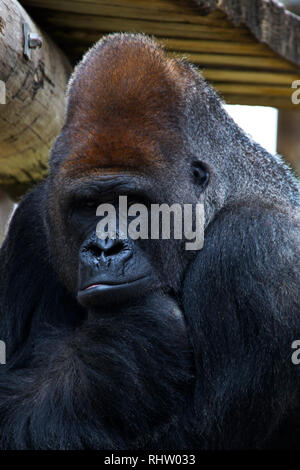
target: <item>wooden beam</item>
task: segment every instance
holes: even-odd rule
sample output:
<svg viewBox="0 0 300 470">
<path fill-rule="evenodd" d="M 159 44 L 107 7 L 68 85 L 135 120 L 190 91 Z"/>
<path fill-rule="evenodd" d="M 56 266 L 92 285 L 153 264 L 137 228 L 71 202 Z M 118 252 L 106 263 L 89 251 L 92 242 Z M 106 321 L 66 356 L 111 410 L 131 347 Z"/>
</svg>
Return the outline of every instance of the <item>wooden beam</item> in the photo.
<svg viewBox="0 0 300 470">
<path fill-rule="evenodd" d="M 28 15 L 16 0 L 1 0 L 0 7 L 0 25 L 2 25 L 0 32 L 0 78 L 6 89 L 6 104 L 0 104 L 0 186 L 15 196 L 19 188 L 24 188 L 41 179 L 46 172 L 49 149 L 53 140 L 59 131 L 64 119 L 64 95 L 66 83 L 71 70 L 71 66 L 65 57 L 50 39 L 36 26 Z M 32 49 L 30 61 L 24 57 L 24 40 L 23 25 L 25 21 L 28 25 L 31 31 L 39 34 L 43 41 L 42 49 Z"/>
<path fill-rule="evenodd" d="M 131 19 L 142 20 L 153 20 L 157 22 L 174 22 L 204 25 L 230 27 L 231 24 L 222 12 L 217 11 L 212 15 L 201 17 L 188 0 L 89 0 L 21 0 L 22 4 L 36 8 L 47 9 L 59 12 L 70 13 L 78 13 L 84 15 L 102 16 L 118 18 L 121 20 Z M 242 27 L 241 31 L 246 31 Z"/>
</svg>

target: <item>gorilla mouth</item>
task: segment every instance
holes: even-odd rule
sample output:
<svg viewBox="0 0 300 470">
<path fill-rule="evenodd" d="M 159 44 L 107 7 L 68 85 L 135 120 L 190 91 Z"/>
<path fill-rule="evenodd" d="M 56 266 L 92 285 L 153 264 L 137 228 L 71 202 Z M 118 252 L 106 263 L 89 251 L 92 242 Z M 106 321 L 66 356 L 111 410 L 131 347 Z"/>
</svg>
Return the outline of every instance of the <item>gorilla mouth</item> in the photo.
<svg viewBox="0 0 300 470">
<path fill-rule="evenodd" d="M 100 303 L 112 303 L 119 302 L 129 297 L 136 297 L 137 293 L 140 295 L 149 283 L 148 279 L 149 275 L 144 275 L 138 278 L 125 280 L 126 281 L 115 280 L 100 280 L 99 282 L 95 282 L 79 290 L 77 296 L 78 301 L 84 306 L 94 306 Z"/>
<path fill-rule="evenodd" d="M 106 281 L 102 280 L 96 283 L 91 284 L 81 290 L 81 291 L 85 291 L 101 286 L 115 286 L 127 284 L 131 284 L 132 282 L 136 282 L 148 276 L 144 275 L 138 278 L 126 280 L 122 282 L 123 281 Z"/>
</svg>

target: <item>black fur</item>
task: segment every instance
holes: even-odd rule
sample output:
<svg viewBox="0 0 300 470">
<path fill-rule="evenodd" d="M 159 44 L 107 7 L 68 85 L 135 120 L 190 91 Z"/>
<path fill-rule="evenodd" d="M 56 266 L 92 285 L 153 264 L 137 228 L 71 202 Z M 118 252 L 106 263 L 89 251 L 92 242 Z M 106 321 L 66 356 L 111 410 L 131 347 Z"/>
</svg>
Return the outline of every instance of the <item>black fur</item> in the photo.
<svg viewBox="0 0 300 470">
<path fill-rule="evenodd" d="M 22 201 L 14 216 L 8 237 L 1 250 L 1 270 L 0 325 L 1 337 L 7 343 L 7 365 L 0 366 L 0 449 L 99 449 L 158 448 L 166 446 L 171 449 L 188 446 L 184 429 L 186 419 L 183 415 L 187 399 L 192 392 L 192 359 L 183 321 L 172 313 L 173 303 L 168 301 L 163 305 L 159 296 L 140 300 L 116 312 L 109 310 L 106 315 L 90 312 L 88 317 L 58 281 L 49 262 L 49 254 L 45 245 L 47 238 L 43 230 L 43 217 L 41 213 L 44 185 L 39 186 Z"/>
</svg>

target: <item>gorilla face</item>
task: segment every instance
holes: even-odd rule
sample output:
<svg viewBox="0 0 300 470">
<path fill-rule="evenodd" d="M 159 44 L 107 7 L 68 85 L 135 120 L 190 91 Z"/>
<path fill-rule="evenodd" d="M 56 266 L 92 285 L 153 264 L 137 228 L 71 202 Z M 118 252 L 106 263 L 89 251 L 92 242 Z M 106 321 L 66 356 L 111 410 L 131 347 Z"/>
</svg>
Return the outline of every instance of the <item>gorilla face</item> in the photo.
<svg viewBox="0 0 300 470">
<path fill-rule="evenodd" d="M 82 231 L 82 242 L 79 248 L 78 291 L 78 301 L 85 306 L 93 306 L 118 303 L 144 295 L 155 289 L 159 289 L 162 283 L 156 269 L 152 264 L 150 255 L 147 251 L 147 243 L 142 246 L 141 242 L 128 237 L 120 239 L 119 218 L 119 204 L 117 196 L 127 190 L 120 177 L 117 185 L 116 178 L 97 182 L 97 195 L 75 206 L 72 211 L 71 220 L 75 231 Z M 109 204 L 115 210 L 116 218 L 116 231 L 115 238 L 100 238 L 100 234 L 94 230 L 101 217 L 95 217 L 99 204 Z M 143 203 L 144 207 L 149 207 L 149 200 L 138 193 L 131 195 L 127 200 L 129 206 L 138 202 Z M 118 187 L 123 187 L 119 192 Z"/>
<path fill-rule="evenodd" d="M 155 285 L 159 287 L 159 280 L 149 261 L 140 249 L 129 239 L 125 240 L 111 239 L 101 240 L 96 235 L 92 235 L 85 240 L 80 249 L 78 296 L 79 302 L 86 306 L 106 302 L 113 303 L 128 299 L 133 298 L 137 295 L 142 295 Z"/>
<path fill-rule="evenodd" d="M 142 297 L 158 290 L 168 294 L 176 292 L 186 266 L 192 254 L 184 249 L 184 240 L 173 239 L 173 226 L 171 226 L 170 239 L 151 239 L 151 204 L 176 203 L 176 192 L 172 193 L 157 179 L 152 176 L 152 181 L 133 175 L 128 175 L 125 171 L 116 175 L 106 174 L 94 179 L 88 178 L 84 184 L 79 179 L 78 186 L 74 180 L 64 187 L 71 188 L 61 193 L 59 211 L 60 223 L 51 224 L 54 230 L 60 230 L 60 236 L 51 239 L 60 239 L 68 233 L 68 238 L 56 248 L 61 252 L 55 258 L 60 260 L 69 249 L 73 254 L 68 258 L 77 261 L 77 265 L 69 269 L 69 264 L 58 265 L 58 269 L 68 285 L 74 286 L 78 300 L 83 306 L 92 307 L 110 304 L 120 304 L 138 297 Z M 148 211 L 147 222 L 148 238 L 134 240 L 129 236 L 121 238 L 119 230 L 119 196 L 127 196 L 127 209 L 136 204 L 142 204 Z M 101 239 L 96 229 L 103 217 L 97 216 L 97 209 L 102 203 L 115 209 L 116 219 L 116 231 L 115 238 Z M 199 190 L 199 181 L 195 181 L 195 165 L 190 170 L 191 185 L 186 184 L 191 200 L 196 197 L 196 189 Z M 202 170 L 202 184 L 204 184 L 206 170 Z M 127 227 L 134 218 L 129 216 L 127 220 Z M 197 179 L 201 170 L 199 165 Z"/>
</svg>

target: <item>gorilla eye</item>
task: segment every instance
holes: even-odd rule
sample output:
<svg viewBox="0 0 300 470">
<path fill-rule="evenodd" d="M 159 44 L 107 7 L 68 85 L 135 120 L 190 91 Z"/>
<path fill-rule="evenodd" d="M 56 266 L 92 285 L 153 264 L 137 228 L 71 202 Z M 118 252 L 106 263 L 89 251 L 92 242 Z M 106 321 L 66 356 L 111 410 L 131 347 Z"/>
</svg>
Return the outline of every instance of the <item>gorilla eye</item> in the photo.
<svg viewBox="0 0 300 470">
<path fill-rule="evenodd" d="M 196 161 L 198 162 L 193 162 L 192 167 L 193 175 L 195 184 L 200 185 L 203 191 L 206 188 L 209 181 L 210 176 L 209 171 L 206 165 L 202 162 Z"/>
<path fill-rule="evenodd" d="M 98 205 L 99 207 L 100 202 L 92 199 L 85 199 L 87 200 L 82 200 L 78 202 L 74 206 L 75 211 L 82 213 L 90 213 L 91 211 L 96 212 Z"/>
<path fill-rule="evenodd" d="M 84 202 L 83 206 L 87 208 L 96 208 L 98 205 L 97 201 L 92 200 L 88 200 Z"/>
</svg>

